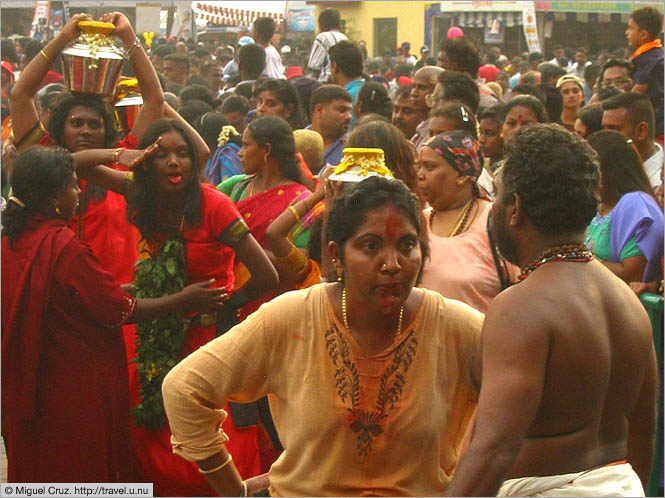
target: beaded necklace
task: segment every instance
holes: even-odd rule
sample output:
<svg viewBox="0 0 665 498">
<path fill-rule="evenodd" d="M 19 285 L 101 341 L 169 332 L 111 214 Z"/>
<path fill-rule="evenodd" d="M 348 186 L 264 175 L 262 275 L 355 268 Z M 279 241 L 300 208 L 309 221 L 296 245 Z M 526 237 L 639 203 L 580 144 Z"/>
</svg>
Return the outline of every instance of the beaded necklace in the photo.
<svg viewBox="0 0 665 498">
<path fill-rule="evenodd" d="M 346 289 L 344 286 L 342 293 L 342 309 L 343 321 L 345 326 L 348 331 L 350 331 L 350 327 L 348 323 L 347 313 L 346 296 Z M 402 305 L 400 311 L 399 319 L 396 334 L 397 335 L 401 334 L 402 330 L 402 326 L 404 310 L 404 305 Z"/>
<path fill-rule="evenodd" d="M 570 244 L 566 245 L 556 246 L 545 250 L 541 254 L 531 265 L 522 271 L 518 278 L 519 281 L 526 279 L 529 274 L 542 265 L 549 262 L 567 261 L 568 262 L 581 262 L 586 263 L 595 258 L 586 245 L 582 244 Z"/>
<path fill-rule="evenodd" d="M 469 219 L 474 203 L 474 197 L 465 204 L 457 219 L 456 218 L 455 224 L 448 237 L 453 237 L 460 234 L 464 232 L 464 229 Z M 430 213 L 429 222 L 430 228 L 431 228 L 436 211 L 433 208 Z"/>
</svg>

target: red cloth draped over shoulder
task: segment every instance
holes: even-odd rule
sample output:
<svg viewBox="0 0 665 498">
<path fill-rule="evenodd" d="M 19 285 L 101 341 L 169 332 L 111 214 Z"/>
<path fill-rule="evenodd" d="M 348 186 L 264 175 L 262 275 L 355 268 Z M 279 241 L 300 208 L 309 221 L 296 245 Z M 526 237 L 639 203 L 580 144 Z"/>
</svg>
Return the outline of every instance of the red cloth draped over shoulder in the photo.
<svg viewBox="0 0 665 498">
<path fill-rule="evenodd" d="M 2 242 L 2 404 L 8 442 L 8 479 L 13 482 L 135 482 L 129 435 L 129 397 L 125 350 L 119 326 L 130 317 L 135 308 L 135 299 L 123 291 L 110 274 L 102 268 L 88 246 L 77 239 L 62 220 L 50 220 L 35 214 L 12 245 L 5 236 Z"/>
<path fill-rule="evenodd" d="M 63 220 L 50 220 L 45 222 L 30 234 L 30 244 L 26 244 L 27 251 L 21 260 L 23 271 L 17 281 L 9 281 L 9 278 L 2 278 L 2 408 L 10 410 L 12 414 L 25 418 L 31 418 L 35 412 L 38 364 L 41 349 L 44 315 L 49 297 L 53 268 L 65 246 L 74 238 L 74 233 L 68 229 Z M 8 272 L 9 268 L 5 264 L 5 257 L 11 254 L 9 240 L 5 236 L 2 240 L 3 271 Z"/>
<path fill-rule="evenodd" d="M 309 190 L 303 185 L 295 183 L 276 187 L 269 190 L 244 199 L 237 203 L 238 209 L 243 216 L 253 236 L 264 249 L 270 249 L 265 234 L 271 222 L 275 219 L 304 192 Z M 239 316 L 241 320 L 256 310 L 265 302 L 269 301 L 279 294 L 292 289 L 280 285 L 280 288 L 266 294 L 260 298 L 244 306 L 240 311 Z M 244 268 L 238 272 L 245 277 L 248 272 Z"/>
<path fill-rule="evenodd" d="M 133 279 L 133 268 L 138 256 L 137 247 L 139 236 L 138 229 L 128 222 L 126 215 L 127 204 L 123 195 L 108 190 L 103 199 L 90 198 L 82 220 L 77 213 L 69 223 L 70 228 L 76 233 L 79 238 L 89 244 L 93 252 L 105 269 L 110 272 L 120 284 L 130 283 Z M 48 133 L 39 125 L 20 141 L 30 143 L 21 144 L 21 148 L 26 147 L 31 143 L 48 147 L 57 145 Z M 139 143 L 136 137 L 130 133 L 126 137 L 116 143 L 114 148 L 136 149 Z M 80 180 L 81 196 L 85 194 L 88 183 L 84 180 Z M 126 172 L 127 168 L 120 164 L 114 163 L 107 166 Z"/>
</svg>

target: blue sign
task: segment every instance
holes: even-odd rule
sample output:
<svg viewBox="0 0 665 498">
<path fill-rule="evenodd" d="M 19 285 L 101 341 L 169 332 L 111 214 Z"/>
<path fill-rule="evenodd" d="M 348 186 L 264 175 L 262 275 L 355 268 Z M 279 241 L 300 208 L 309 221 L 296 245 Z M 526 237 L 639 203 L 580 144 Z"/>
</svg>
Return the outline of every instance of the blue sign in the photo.
<svg viewBox="0 0 665 498">
<path fill-rule="evenodd" d="M 289 31 L 296 32 L 315 32 L 315 22 L 314 7 L 307 7 L 302 9 L 293 9 L 288 11 L 286 19 Z"/>
</svg>

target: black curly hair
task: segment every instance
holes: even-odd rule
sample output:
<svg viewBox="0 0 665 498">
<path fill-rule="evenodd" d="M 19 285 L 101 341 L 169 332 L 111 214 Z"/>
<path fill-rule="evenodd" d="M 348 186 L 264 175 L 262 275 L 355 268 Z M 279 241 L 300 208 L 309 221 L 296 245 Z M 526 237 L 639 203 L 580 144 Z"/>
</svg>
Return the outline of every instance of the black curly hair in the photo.
<svg viewBox="0 0 665 498">
<path fill-rule="evenodd" d="M 56 194 L 68 185 L 74 179 L 75 167 L 71 154 L 63 148 L 50 148 L 39 146 L 32 146 L 18 155 L 15 160 L 11 178 L 13 196 L 17 198 L 23 203 L 24 207 L 11 200 L 2 214 L 3 235 L 7 235 L 12 245 L 25 228 L 27 220 L 35 213 L 44 212 L 46 206 Z"/>
<path fill-rule="evenodd" d="M 558 125 L 550 124 L 539 124 L 522 128 L 515 133 L 505 146 L 504 165 L 502 170 L 503 198 L 504 203 L 512 202 L 512 193 L 518 194 L 526 216 L 539 232 L 549 236 L 583 231 L 597 212 L 599 180 L 599 165 L 595 152 L 583 139 Z"/>
<path fill-rule="evenodd" d="M 155 174 L 152 168 L 152 159 L 148 158 L 144 163 L 144 167 L 135 167 L 132 186 L 127 193 L 127 217 L 130 222 L 135 225 L 146 239 L 153 239 L 160 232 L 169 231 L 169 228 L 164 226 L 164 216 L 158 205 L 158 196 L 155 190 L 156 181 Z M 176 131 L 182 136 L 187 145 L 192 164 L 192 169 L 184 189 L 186 227 L 196 227 L 201 222 L 201 189 L 200 180 L 202 167 L 201 160 L 193 139 L 189 133 L 179 121 L 170 119 L 161 119 L 152 124 L 146 131 L 139 144 L 138 149 L 145 149 L 153 143 L 162 135 L 170 131 Z"/>
</svg>

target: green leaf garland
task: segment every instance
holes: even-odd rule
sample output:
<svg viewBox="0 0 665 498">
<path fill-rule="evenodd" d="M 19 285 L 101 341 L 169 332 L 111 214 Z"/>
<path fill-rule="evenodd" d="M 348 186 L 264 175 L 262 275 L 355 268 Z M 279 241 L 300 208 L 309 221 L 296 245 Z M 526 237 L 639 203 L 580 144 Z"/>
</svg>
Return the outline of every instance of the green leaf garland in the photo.
<svg viewBox="0 0 665 498">
<path fill-rule="evenodd" d="M 141 386 L 140 391 L 141 402 L 132 410 L 136 426 L 144 425 L 148 430 L 158 430 L 164 426 L 165 416 L 161 388 L 165 375 L 178 363 L 185 340 L 188 327 L 188 321 L 183 312 L 178 310 L 161 318 L 147 322 L 137 323 L 136 357 L 133 362 L 137 363 L 139 377 Z M 186 273 L 186 265 L 184 249 L 184 239 L 180 233 L 166 240 L 156 255 L 146 249 L 142 251 L 146 257 L 140 259 L 135 266 L 134 283 L 137 298 L 154 298 L 163 297 L 179 292 L 184 288 Z"/>
</svg>

